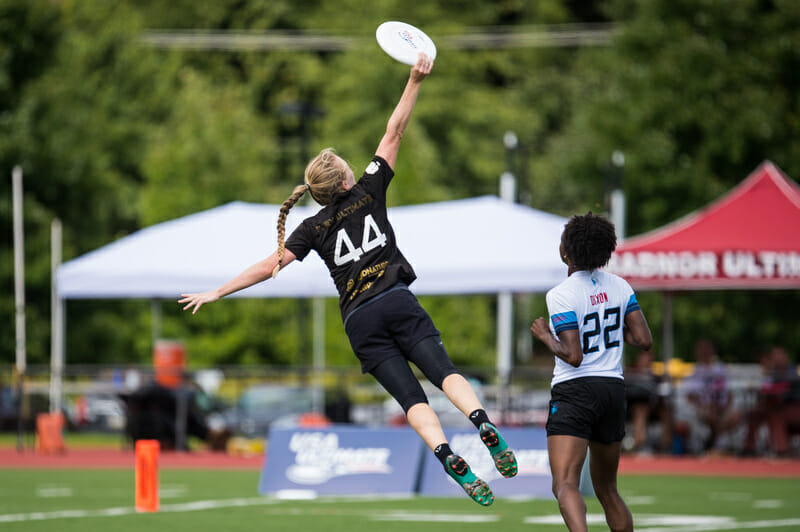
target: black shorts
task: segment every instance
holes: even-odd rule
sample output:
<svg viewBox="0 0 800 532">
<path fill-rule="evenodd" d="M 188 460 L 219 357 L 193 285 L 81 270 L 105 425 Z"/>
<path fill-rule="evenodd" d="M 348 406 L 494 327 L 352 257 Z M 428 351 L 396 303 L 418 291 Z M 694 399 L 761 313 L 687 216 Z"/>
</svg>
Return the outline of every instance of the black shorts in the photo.
<svg viewBox="0 0 800 532">
<path fill-rule="evenodd" d="M 383 361 L 396 356 L 407 357 L 417 343 L 426 338 L 440 335 L 429 315 L 421 306 L 412 292 L 402 284 L 400 288 L 393 288 L 364 303 L 348 315 L 345 321 L 345 329 L 353 350 L 360 362 L 363 374 L 369 372 Z"/>
<path fill-rule="evenodd" d="M 622 379 L 610 377 L 581 377 L 559 383 L 552 388 L 549 413 L 546 428 L 548 436 L 557 435 L 568 435 L 602 443 L 611 443 L 621 441 L 625 434 L 625 385 Z"/>
</svg>

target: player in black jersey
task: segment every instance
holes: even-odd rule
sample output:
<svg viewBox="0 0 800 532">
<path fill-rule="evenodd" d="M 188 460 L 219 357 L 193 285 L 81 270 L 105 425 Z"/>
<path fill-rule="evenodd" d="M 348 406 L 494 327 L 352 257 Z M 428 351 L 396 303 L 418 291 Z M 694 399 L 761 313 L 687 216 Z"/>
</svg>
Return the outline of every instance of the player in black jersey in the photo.
<svg viewBox="0 0 800 532">
<path fill-rule="evenodd" d="M 494 496 L 486 483 L 475 476 L 465 461 L 450 449 L 441 426 L 408 362 L 413 362 L 433 384 L 442 389 L 452 403 L 472 421 L 492 456 L 497 470 L 507 478 L 517 473 L 517 459 L 490 420 L 467 380 L 459 374 L 449 358 L 434 324 L 408 287 L 416 278 L 414 271 L 397 246 L 393 229 L 387 217 L 386 191 L 394 175 L 393 169 L 402 136 L 410 119 L 422 82 L 432 70 L 432 61 L 421 53 L 418 62 L 413 66 L 403 93 L 390 118 L 375 155 L 357 183 L 348 164 L 330 149 L 323 150 L 306 167 L 304 184 L 296 187 L 282 206 L 278 222 L 278 249 L 266 259 L 252 266 L 216 290 L 199 294 L 184 294 L 179 302 L 195 312 L 203 305 L 272 277 L 296 259 L 301 261 L 314 249 L 326 264 L 337 288 L 345 330 L 363 371 L 371 373 L 404 409 L 409 423 L 441 461 L 447 473 L 477 502 L 486 506 L 493 502 Z M 285 222 L 289 211 L 307 191 L 323 207 L 317 214 L 304 220 L 285 242 Z"/>
</svg>

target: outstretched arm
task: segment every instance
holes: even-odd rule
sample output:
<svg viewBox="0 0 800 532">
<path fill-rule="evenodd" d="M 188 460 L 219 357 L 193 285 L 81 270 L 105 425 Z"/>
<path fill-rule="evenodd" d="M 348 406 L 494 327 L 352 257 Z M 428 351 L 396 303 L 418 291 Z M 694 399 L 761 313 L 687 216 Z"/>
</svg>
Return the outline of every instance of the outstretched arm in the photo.
<svg viewBox="0 0 800 532">
<path fill-rule="evenodd" d="M 214 302 L 228 295 L 269 279 L 278 263 L 277 251 L 263 260 L 254 264 L 217 289 L 202 293 L 182 294 L 182 298 L 177 302 L 184 305 L 183 310 L 191 309 L 194 315 L 203 304 Z M 286 249 L 281 263 L 283 269 L 297 258 L 290 250 Z"/>
<path fill-rule="evenodd" d="M 394 168 L 401 139 L 412 114 L 420 88 L 422 82 L 432 70 L 433 62 L 426 54 L 420 53 L 417 63 L 412 68 L 405 89 L 387 124 L 386 131 L 376 151 L 376 155 L 380 156 L 388 163 L 390 167 Z"/>
</svg>

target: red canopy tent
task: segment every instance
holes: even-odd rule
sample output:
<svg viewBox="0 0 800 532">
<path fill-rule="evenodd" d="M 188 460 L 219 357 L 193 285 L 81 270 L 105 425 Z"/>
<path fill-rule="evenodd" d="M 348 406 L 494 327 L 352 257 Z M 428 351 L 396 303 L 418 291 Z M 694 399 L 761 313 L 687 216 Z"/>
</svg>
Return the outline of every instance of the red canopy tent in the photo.
<svg viewBox="0 0 800 532">
<path fill-rule="evenodd" d="M 607 269 L 624 277 L 637 289 L 681 290 L 704 289 L 800 289 L 800 187 L 786 176 L 772 163 L 768 161 L 763 163 L 738 186 L 713 203 L 659 229 L 624 241 L 618 247 Z"/>
<path fill-rule="evenodd" d="M 672 312 L 672 291 L 726 289 L 800 289 L 800 187 L 781 172 L 773 163 L 766 161 L 735 188 L 711 204 L 659 229 L 625 240 L 619 245 L 608 266 L 608 270 L 625 277 L 636 290 L 664 290 L 664 358 L 669 361 L 673 353 Z"/>
</svg>

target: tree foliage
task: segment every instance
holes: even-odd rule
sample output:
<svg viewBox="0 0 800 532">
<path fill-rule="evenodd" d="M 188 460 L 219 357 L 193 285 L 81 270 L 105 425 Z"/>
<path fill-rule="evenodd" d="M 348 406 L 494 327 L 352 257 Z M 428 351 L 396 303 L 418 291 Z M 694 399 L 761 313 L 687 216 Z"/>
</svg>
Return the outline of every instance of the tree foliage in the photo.
<svg viewBox="0 0 800 532">
<path fill-rule="evenodd" d="M 7 177 L 16 163 L 25 171 L 25 213 L 29 356 L 32 363 L 49 361 L 50 222 L 57 216 L 64 224 L 64 258 L 69 260 L 146 226 L 235 200 L 280 203 L 301 179 L 305 161 L 321 148 L 332 146 L 357 169 L 369 161 L 405 82 L 408 68 L 388 59 L 374 42 L 374 28 L 384 20 L 401 19 L 419 25 L 436 38 L 440 53 L 433 75 L 426 81 L 397 162 L 389 204 L 402 205 L 497 193 L 498 175 L 510 168 L 520 177 L 520 201 L 559 214 L 605 209 L 604 194 L 620 180 L 629 200 L 629 235 L 655 228 L 704 205 L 735 185 L 764 159 L 770 159 L 791 176 L 800 176 L 798 97 L 800 93 L 800 7 L 790 0 L 713 2 L 623 0 L 583 3 L 564 0 L 485 2 L 422 2 L 222 1 L 212 2 L 0 0 L 0 166 Z M 172 302 L 163 302 L 163 336 L 185 339 L 192 363 L 306 363 L 309 359 L 308 302 L 282 300 L 226 301 L 189 318 Z M 782 342 L 799 351 L 797 293 L 701 293 L 675 299 L 678 354 L 686 353 L 694 337 L 709 334 L 722 343 L 725 355 L 744 360 L 758 344 Z M 75 301 L 68 303 L 68 358 L 70 362 L 136 362 L 150 359 L 151 305 L 143 301 Z M 181 30 L 314 32 L 359 39 L 362 46 L 339 51 L 159 49 L 146 44 L 141 36 L 152 30 Z M 448 351 L 460 365 L 492 365 L 495 347 L 495 301 L 487 295 L 458 298 L 425 298 L 424 302 L 447 340 Z M 610 46 L 459 49 L 449 45 L 451 36 L 475 31 L 531 32 L 553 24 L 611 21 L 615 29 Z M 0 249 L 0 320 L 14 324 L 10 178 L 0 189 L 0 225 L 5 236 Z M 326 302 L 327 353 L 334 364 L 355 364 L 333 300 Z M 13 326 L 0 329 L 0 362 L 14 358 Z M 659 337 L 661 296 L 647 294 L 651 324 Z M 520 148 L 509 153 L 501 141 L 506 130 L 517 133 Z M 614 149 L 625 153 L 624 173 L 609 164 Z M 491 242 L 477 243 L 475 253 L 494 253 Z M 541 300 L 518 311 L 543 312 Z"/>
</svg>

